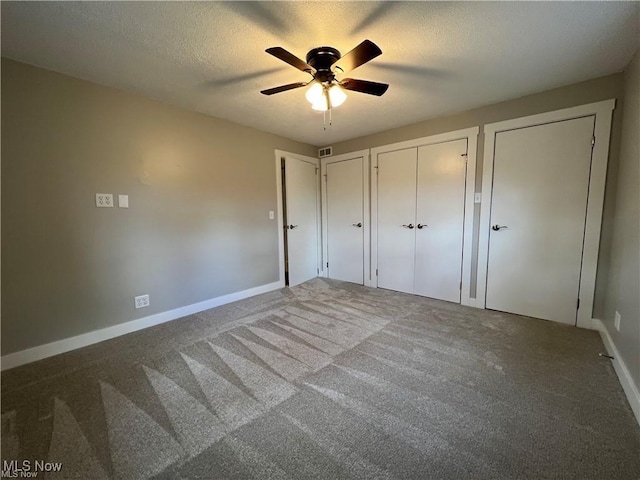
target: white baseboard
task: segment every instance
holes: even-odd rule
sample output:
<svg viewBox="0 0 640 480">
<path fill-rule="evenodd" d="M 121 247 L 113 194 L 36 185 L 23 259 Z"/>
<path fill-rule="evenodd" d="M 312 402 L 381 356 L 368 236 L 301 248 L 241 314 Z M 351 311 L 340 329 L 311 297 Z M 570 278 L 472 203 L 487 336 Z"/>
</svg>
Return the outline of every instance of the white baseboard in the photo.
<svg viewBox="0 0 640 480">
<path fill-rule="evenodd" d="M 2 371 L 73 350 L 110 339 L 156 325 L 164 323 L 212 308 L 253 296 L 279 289 L 284 287 L 284 282 L 279 281 L 242 291 L 229 294 L 168 311 L 162 312 L 142 318 L 57 341 L 2 356 L 0 360 L 0 367 Z"/>
<path fill-rule="evenodd" d="M 602 321 L 598 319 L 592 319 L 593 328 L 599 331 L 608 354 L 614 357 L 612 361 L 615 370 L 632 409 L 640 425 L 640 392 L 638 387 L 635 383 L 624 361 L 614 343 L 606 327 Z"/>
</svg>

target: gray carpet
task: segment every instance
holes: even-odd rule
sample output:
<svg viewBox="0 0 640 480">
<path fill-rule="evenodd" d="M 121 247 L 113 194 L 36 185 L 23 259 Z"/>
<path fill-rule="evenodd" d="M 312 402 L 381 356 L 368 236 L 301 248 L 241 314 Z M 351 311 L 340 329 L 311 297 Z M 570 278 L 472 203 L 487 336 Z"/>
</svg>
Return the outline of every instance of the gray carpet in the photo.
<svg viewBox="0 0 640 480">
<path fill-rule="evenodd" d="M 261 295 L 9 371 L 2 374 L 2 460 L 62 461 L 62 470 L 44 478 L 97 479 L 285 479 L 640 479 L 640 431 L 609 361 L 597 356 L 604 349 L 597 333 L 553 323 L 317 278 L 297 287 Z"/>
</svg>

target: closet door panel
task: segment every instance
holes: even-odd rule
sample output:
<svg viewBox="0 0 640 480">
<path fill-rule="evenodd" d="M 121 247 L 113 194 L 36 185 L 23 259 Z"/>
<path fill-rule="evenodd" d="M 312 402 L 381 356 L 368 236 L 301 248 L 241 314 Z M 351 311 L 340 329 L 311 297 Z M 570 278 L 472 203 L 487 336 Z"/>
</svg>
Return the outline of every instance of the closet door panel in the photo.
<svg viewBox="0 0 640 480">
<path fill-rule="evenodd" d="M 326 169 L 327 229 L 327 259 L 328 277 L 336 279 L 360 284 L 364 284 L 364 231 L 363 224 L 364 220 L 363 203 L 363 157 L 359 157 L 352 159 L 328 164 Z"/>
<path fill-rule="evenodd" d="M 416 186 L 417 147 L 391 152 L 378 155 L 378 173 L 377 177 L 378 205 L 377 215 L 378 233 L 378 287 L 409 293 L 414 293 L 415 240 Z"/>
<path fill-rule="evenodd" d="M 493 227 L 490 231 L 487 275 L 486 304 L 487 308 L 570 324 L 576 324 L 577 302 L 579 292 L 592 153 L 592 144 L 595 116 L 578 118 L 496 133 L 490 220 Z"/>
<path fill-rule="evenodd" d="M 463 248 L 467 139 L 453 141 L 419 147 L 418 152 L 417 185 L 416 242 L 414 292 L 420 295 L 458 303 L 461 299 L 462 254 Z"/>
<path fill-rule="evenodd" d="M 294 158 L 286 157 L 285 161 L 286 201 L 286 211 L 288 226 L 287 237 L 289 286 L 294 286 L 318 276 L 318 249 L 317 184 L 316 165 Z"/>
</svg>

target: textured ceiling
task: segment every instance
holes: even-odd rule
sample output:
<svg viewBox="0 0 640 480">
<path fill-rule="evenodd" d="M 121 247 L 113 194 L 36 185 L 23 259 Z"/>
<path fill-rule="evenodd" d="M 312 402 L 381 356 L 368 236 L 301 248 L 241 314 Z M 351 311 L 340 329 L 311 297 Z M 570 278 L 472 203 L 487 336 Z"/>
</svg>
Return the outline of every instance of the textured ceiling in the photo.
<svg viewBox="0 0 640 480">
<path fill-rule="evenodd" d="M 639 46 L 639 2 L 215 2 L 2 2 L 2 55 L 14 59 L 103 84 L 152 97 L 168 103 L 319 146 L 564 85 L 621 71 Z M 268 97 L 258 93 L 261 89 L 308 80 L 309 76 L 263 52 L 268 47 L 281 46 L 303 59 L 309 49 L 329 44 L 344 53 L 366 38 L 380 46 L 384 54 L 347 75 L 391 84 L 387 93 L 379 98 L 350 91 L 346 103 L 333 111 L 333 125 L 323 130 L 322 114 L 312 111 L 304 96 L 304 87 Z"/>
</svg>

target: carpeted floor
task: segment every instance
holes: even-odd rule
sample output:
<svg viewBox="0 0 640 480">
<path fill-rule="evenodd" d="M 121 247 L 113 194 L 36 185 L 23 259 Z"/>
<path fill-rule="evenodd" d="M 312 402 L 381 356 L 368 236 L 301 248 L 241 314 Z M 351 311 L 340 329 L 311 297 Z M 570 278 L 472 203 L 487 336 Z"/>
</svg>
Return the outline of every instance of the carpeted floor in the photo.
<svg viewBox="0 0 640 480">
<path fill-rule="evenodd" d="M 255 297 L 2 373 L 2 460 L 32 460 L 62 463 L 62 470 L 44 478 L 99 479 L 110 478 L 137 479 L 385 479 L 640 479 L 640 431 L 609 361 L 597 355 L 604 350 L 598 333 L 548 322 L 317 278 L 302 285 Z"/>
</svg>

